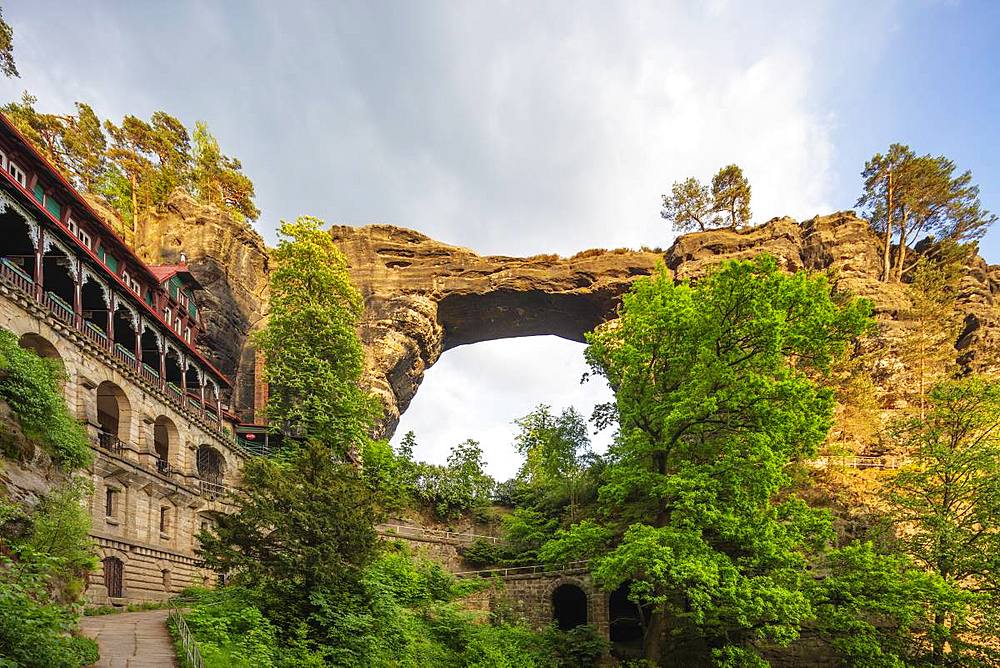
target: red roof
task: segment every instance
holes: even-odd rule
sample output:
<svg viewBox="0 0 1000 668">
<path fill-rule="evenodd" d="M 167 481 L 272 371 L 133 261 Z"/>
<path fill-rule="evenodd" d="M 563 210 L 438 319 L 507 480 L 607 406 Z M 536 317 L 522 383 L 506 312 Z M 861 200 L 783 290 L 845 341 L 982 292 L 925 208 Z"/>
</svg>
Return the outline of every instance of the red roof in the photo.
<svg viewBox="0 0 1000 668">
<path fill-rule="evenodd" d="M 149 270 L 156 278 L 160 284 L 162 284 L 178 274 L 195 289 L 202 289 L 201 285 L 190 272 L 186 264 L 174 264 L 172 265 L 164 265 L 148 266 Z"/>
</svg>

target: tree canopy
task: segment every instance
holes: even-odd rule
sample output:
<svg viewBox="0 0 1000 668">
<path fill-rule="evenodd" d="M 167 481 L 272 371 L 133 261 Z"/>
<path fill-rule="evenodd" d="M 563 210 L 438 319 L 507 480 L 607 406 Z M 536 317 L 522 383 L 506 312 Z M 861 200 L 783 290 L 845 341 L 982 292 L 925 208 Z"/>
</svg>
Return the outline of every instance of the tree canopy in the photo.
<svg viewBox="0 0 1000 668">
<path fill-rule="evenodd" d="M 908 249 L 925 236 L 953 242 L 965 242 L 980 239 L 997 217 L 984 209 L 979 198 L 979 187 L 973 183 L 971 171 L 955 173 L 957 168 L 954 162 L 944 156 L 918 155 L 908 146 L 892 143 L 885 154 L 877 153 L 867 162 L 863 171 L 864 187 L 857 203 L 882 241 L 884 281 L 900 281 L 917 260 L 907 261 Z M 896 255 L 892 256 L 893 238 L 896 242 Z"/>
<path fill-rule="evenodd" d="M 714 175 L 710 188 L 693 177 L 674 183 L 670 195 L 662 195 L 663 205 L 661 216 L 672 223 L 676 232 L 697 229 L 704 232 L 707 228 L 724 226 L 734 229 L 748 225 L 751 219 L 750 201 L 751 197 L 751 187 L 739 166 L 733 164 L 722 168 Z"/>
<path fill-rule="evenodd" d="M 781 273 L 774 258 L 763 256 L 753 261 L 729 262 L 695 284 L 676 284 L 664 268 L 650 278 L 639 280 L 625 297 L 618 322 L 588 335 L 587 361 L 615 390 L 615 402 L 601 411 L 604 419 L 618 425 L 619 433 L 609 452 L 596 518 L 579 523 L 542 547 L 542 557 L 553 564 L 590 556 L 594 576 L 608 591 L 630 582 L 630 597 L 649 611 L 645 624 L 646 658 L 659 661 L 670 628 L 671 652 L 691 652 L 692 663 L 755 656 L 755 642 L 788 643 L 811 614 L 805 556 L 832 535 L 828 518 L 788 494 L 789 464 L 814 452 L 831 424 L 833 393 L 816 383 L 851 340 L 869 328 L 871 305 L 863 300 L 835 301 L 825 277 Z"/>
<path fill-rule="evenodd" d="M 75 114 L 42 113 L 36 109 L 37 99 L 26 91 L 20 100 L 9 103 L 0 109 L 29 140 L 77 187 L 106 201 L 130 228 L 145 213 L 164 203 L 175 189 L 184 190 L 203 203 L 217 206 L 240 220 L 255 220 L 260 214 L 253 201 L 255 195 L 253 183 L 243 172 L 240 161 L 224 155 L 205 123 L 198 122 L 192 135 L 180 120 L 162 111 L 155 111 L 147 122 L 133 115 L 126 115 L 119 124 L 100 119 L 90 105 L 77 101 Z"/>
</svg>

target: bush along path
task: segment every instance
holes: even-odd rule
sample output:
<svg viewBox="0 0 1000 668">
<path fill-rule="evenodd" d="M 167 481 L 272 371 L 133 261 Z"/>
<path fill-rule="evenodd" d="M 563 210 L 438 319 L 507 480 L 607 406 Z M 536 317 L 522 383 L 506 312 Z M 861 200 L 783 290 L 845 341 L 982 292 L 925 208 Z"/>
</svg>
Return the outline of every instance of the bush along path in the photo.
<svg viewBox="0 0 1000 668">
<path fill-rule="evenodd" d="M 178 666 L 174 645 L 166 625 L 168 610 L 147 611 L 87 617 L 81 621 L 81 631 L 98 642 L 101 659 L 94 665 L 98 668 L 168 668 Z"/>
</svg>

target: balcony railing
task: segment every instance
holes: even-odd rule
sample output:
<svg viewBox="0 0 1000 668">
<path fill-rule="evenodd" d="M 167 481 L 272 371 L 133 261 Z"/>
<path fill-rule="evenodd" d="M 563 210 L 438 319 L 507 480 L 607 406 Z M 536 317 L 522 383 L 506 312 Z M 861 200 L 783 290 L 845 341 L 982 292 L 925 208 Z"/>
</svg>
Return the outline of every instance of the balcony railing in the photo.
<svg viewBox="0 0 1000 668">
<path fill-rule="evenodd" d="M 163 475 L 171 475 L 176 472 L 174 468 L 170 466 L 166 459 L 158 457 L 156 459 L 156 467 L 157 471 Z"/>
<path fill-rule="evenodd" d="M 127 445 L 115 435 L 105 431 L 98 431 L 98 442 L 100 447 L 114 454 L 119 455 L 123 454 Z"/>
<path fill-rule="evenodd" d="M 69 324 L 73 323 L 75 319 L 74 308 L 53 292 L 48 291 L 43 294 L 43 304 L 58 318 Z"/>
<path fill-rule="evenodd" d="M 212 496 L 224 496 L 230 492 L 230 488 L 222 483 L 203 479 L 199 479 L 199 487 L 202 493 Z"/>
<path fill-rule="evenodd" d="M 33 256 L 9 256 L 0 259 L 0 272 L 4 277 L 23 291 L 30 294 L 33 293 L 34 282 L 32 276 L 23 270 L 17 261 L 26 257 L 30 257 L 31 261 L 34 261 Z"/>
</svg>

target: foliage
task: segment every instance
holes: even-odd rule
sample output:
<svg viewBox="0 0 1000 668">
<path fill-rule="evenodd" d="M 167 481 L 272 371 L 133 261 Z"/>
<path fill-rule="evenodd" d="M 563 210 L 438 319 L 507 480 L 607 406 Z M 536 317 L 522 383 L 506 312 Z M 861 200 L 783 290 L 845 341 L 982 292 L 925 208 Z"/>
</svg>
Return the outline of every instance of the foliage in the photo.
<svg viewBox="0 0 1000 668">
<path fill-rule="evenodd" d="M 877 153 L 866 164 L 861 176 L 865 179 L 864 188 L 857 202 L 863 209 L 874 230 L 881 234 L 883 249 L 883 281 L 900 280 L 913 266 L 906 263 L 907 248 L 926 235 L 956 243 L 979 239 L 996 220 L 996 216 L 983 209 L 979 197 L 979 187 L 972 183 L 972 173 L 967 171 L 955 176 L 956 164 L 944 156 L 916 155 L 910 147 L 893 143 L 885 154 Z M 896 235 L 896 261 L 891 261 L 892 240 Z"/>
<path fill-rule="evenodd" d="M 283 222 L 278 230 L 279 243 L 272 255 L 274 266 L 270 275 L 270 314 L 267 324 L 253 336 L 253 341 L 265 359 L 265 374 L 269 389 L 267 412 L 270 423 L 291 436 L 307 436 L 322 442 L 343 456 L 363 448 L 375 418 L 376 402 L 359 385 L 364 362 L 363 350 L 355 330 L 363 308 L 360 296 L 350 282 L 346 261 L 328 233 L 322 230 L 323 221 L 312 217 L 301 217 L 294 222 Z"/>
<path fill-rule="evenodd" d="M 9 405 L 26 436 L 40 444 L 63 469 L 71 470 L 86 466 L 92 459 L 88 438 L 82 426 L 72 415 L 63 397 L 61 383 L 64 378 L 64 372 L 59 361 L 41 358 L 32 351 L 21 348 L 15 335 L 7 330 L 0 329 L 0 399 Z"/>
<path fill-rule="evenodd" d="M 560 650 L 580 653 L 595 643 L 579 648 L 554 647 L 552 643 L 520 626 L 503 622 L 485 624 L 460 608 L 456 601 L 482 582 L 458 582 L 434 563 L 412 558 L 403 547 L 391 545 L 364 569 L 359 595 L 345 605 L 322 605 L 310 623 L 322 631 L 322 638 L 300 626 L 283 640 L 281 631 L 262 613 L 256 589 L 229 586 L 218 592 L 199 594 L 200 601 L 186 617 L 209 666 L 301 666 L 398 667 L 440 666 L 444 668 L 575 665 L 570 663 L 558 663 L 552 652 Z"/>
<path fill-rule="evenodd" d="M 13 54 L 13 28 L 3 19 L 2 8 L 0 8 L 0 73 L 9 78 L 19 77 Z"/>
<path fill-rule="evenodd" d="M 206 563 L 215 570 L 231 574 L 234 581 L 258 591 L 262 610 L 285 635 L 328 605 L 341 604 L 357 595 L 361 572 L 374 555 L 377 538 L 372 524 L 374 517 L 371 494 L 359 471 L 352 465 L 336 461 L 325 444 L 309 439 L 280 459 L 254 458 L 245 463 L 241 488 L 236 500 L 238 511 L 218 518 L 213 532 L 199 534 Z"/>
<path fill-rule="evenodd" d="M 693 177 L 672 184 L 671 195 L 662 195 L 663 206 L 660 217 L 672 222 L 675 232 L 696 229 L 703 231 L 710 227 L 728 226 L 731 230 L 748 225 L 751 219 L 750 201 L 751 197 L 751 186 L 738 165 L 729 165 L 719 170 L 714 176 L 710 188 Z"/>
<path fill-rule="evenodd" d="M 0 531 L 10 558 L 0 551 L 0 668 L 21 666 L 25 668 L 73 667 L 88 665 L 97 659 L 97 648 L 93 641 L 73 636 L 79 615 L 78 604 L 86 571 L 95 565 L 88 537 L 89 517 L 80 502 L 86 494 L 86 484 L 72 480 L 56 488 L 33 508 L 26 509 L 0 498 Z"/>
<path fill-rule="evenodd" d="M 483 470 L 484 462 L 482 449 L 477 441 L 469 439 L 452 448 L 445 466 L 422 463 L 418 465 L 415 482 L 414 497 L 431 508 L 440 519 L 451 519 L 460 514 L 490 504 L 495 483 Z"/>
<path fill-rule="evenodd" d="M 751 219 L 750 201 L 751 197 L 751 188 L 741 168 L 733 163 L 719 170 L 713 178 L 712 183 L 713 210 L 728 217 L 728 228 L 734 229 L 748 225 Z"/>
<path fill-rule="evenodd" d="M 552 658 L 554 668 L 589 668 L 601 665 L 601 659 L 607 652 L 608 644 L 592 625 L 581 625 L 566 631 L 561 631 L 554 625 L 544 631 L 543 639 L 547 652 Z"/>
<path fill-rule="evenodd" d="M 594 371 L 605 376 L 615 391 L 615 403 L 599 412 L 603 419 L 620 425 L 599 494 L 600 521 L 583 521 L 542 549 L 542 558 L 553 562 L 591 556 L 593 576 L 608 590 L 630 581 L 630 598 L 652 608 L 645 630 L 646 658 L 659 661 L 665 631 L 698 639 L 723 662 L 754 651 L 757 642 L 789 643 L 812 613 L 807 592 L 806 557 L 833 536 L 828 516 L 787 495 L 790 463 L 815 452 L 830 427 L 833 392 L 816 384 L 849 342 L 871 326 L 869 303 L 861 301 L 834 302 L 824 277 L 781 274 L 774 259 L 763 256 L 751 262 L 729 262 L 694 285 L 674 282 L 665 270 L 637 283 L 625 298 L 619 322 L 588 335 L 587 359 Z"/>
<path fill-rule="evenodd" d="M 569 498 L 570 520 L 576 520 L 579 489 L 590 455 L 590 442 L 585 419 L 572 407 L 563 410 L 559 416 L 554 416 L 548 405 L 539 405 L 529 414 L 515 421 L 520 430 L 515 439 L 515 446 L 520 454 L 526 458 L 518 475 L 531 485 L 545 489 L 554 489 L 565 492 Z"/>
<path fill-rule="evenodd" d="M 913 463 L 896 474 L 887 495 L 892 520 L 899 528 L 898 543 L 903 552 L 951 587 L 966 593 L 965 599 L 928 600 L 932 626 L 931 637 L 933 665 L 948 665 L 989 656 L 1000 660 L 991 635 L 1000 625 L 1000 444 L 1000 384 L 974 376 L 960 380 L 940 382 L 931 392 L 929 411 L 924 420 L 912 420 L 897 426 L 897 436 L 912 454 Z"/>
<path fill-rule="evenodd" d="M 164 203 L 175 189 L 182 189 L 203 203 L 217 206 L 239 220 L 255 220 L 261 214 L 252 201 L 255 195 L 253 182 L 243 173 L 240 161 L 223 154 L 204 122 L 196 123 L 193 138 L 180 120 L 162 111 L 155 111 L 147 122 L 133 115 L 126 115 L 119 124 L 100 119 L 88 104 L 77 101 L 75 114 L 42 113 L 35 109 L 37 98 L 25 92 L 20 101 L 11 102 L 0 109 L 42 154 L 76 186 L 104 199 L 132 229 L 138 217 Z M 4 64 L 3 28 L 0 24 L 0 69 Z"/>
<path fill-rule="evenodd" d="M 672 222 L 675 231 L 685 231 L 697 228 L 701 231 L 705 231 L 708 226 L 718 226 L 718 219 L 714 216 L 712 195 L 709 188 L 700 183 L 696 178 L 691 177 L 683 181 L 675 182 L 672 186 L 671 195 L 662 195 L 663 207 L 661 211 L 661 217 Z"/>
</svg>

